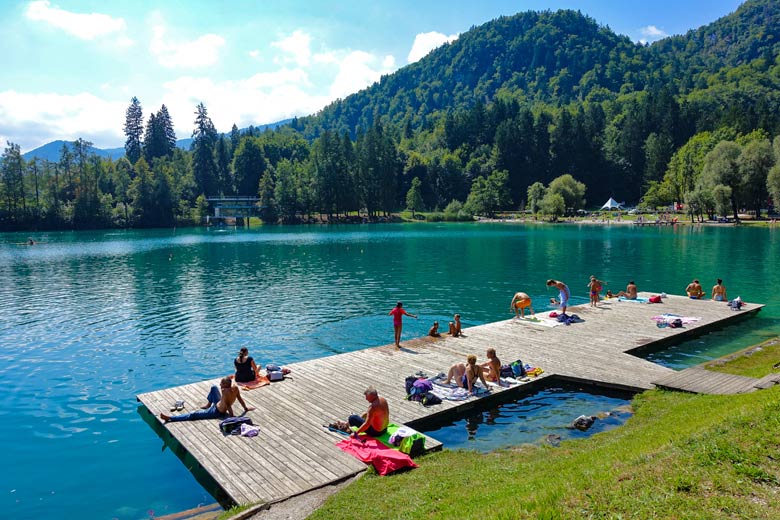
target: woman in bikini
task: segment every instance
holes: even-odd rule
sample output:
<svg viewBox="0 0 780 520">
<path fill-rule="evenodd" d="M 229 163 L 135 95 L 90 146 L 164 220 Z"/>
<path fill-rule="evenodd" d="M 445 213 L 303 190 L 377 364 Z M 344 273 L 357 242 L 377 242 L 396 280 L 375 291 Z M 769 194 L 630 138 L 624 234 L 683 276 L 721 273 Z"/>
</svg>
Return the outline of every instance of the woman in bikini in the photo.
<svg viewBox="0 0 780 520">
<path fill-rule="evenodd" d="M 470 393 L 474 393 L 474 387 L 478 378 L 489 392 L 489 387 L 488 387 L 483 374 L 483 370 L 481 366 L 477 364 L 477 359 L 475 355 L 469 355 L 467 358 L 467 364 L 457 363 L 450 368 L 447 378 L 443 384 L 449 384 L 454 377 L 457 386 L 467 389 Z"/>
</svg>

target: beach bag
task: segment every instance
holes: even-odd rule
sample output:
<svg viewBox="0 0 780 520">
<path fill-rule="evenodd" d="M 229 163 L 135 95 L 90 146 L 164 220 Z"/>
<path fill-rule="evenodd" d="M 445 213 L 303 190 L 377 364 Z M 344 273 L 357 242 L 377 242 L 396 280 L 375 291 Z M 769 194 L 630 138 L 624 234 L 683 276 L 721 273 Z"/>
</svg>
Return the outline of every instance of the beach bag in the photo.
<svg viewBox="0 0 780 520">
<path fill-rule="evenodd" d="M 518 360 L 512 363 L 511 362 L 511 366 L 513 371 L 514 377 L 522 377 L 526 375 L 526 371 L 524 365 L 522 361 L 518 359 Z"/>
<path fill-rule="evenodd" d="M 279 371 L 283 370 L 277 365 L 273 364 L 270 364 L 266 365 L 266 371 L 269 372 Z"/>
<path fill-rule="evenodd" d="M 728 305 L 731 310 L 736 310 L 734 311 L 740 310 L 744 303 L 739 296 L 737 298 L 728 302 Z"/>
<path fill-rule="evenodd" d="M 425 447 L 425 437 L 418 433 L 417 433 L 402 439 L 398 450 L 407 454 L 411 457 L 415 457 L 424 453 Z"/>
<path fill-rule="evenodd" d="M 679 318 L 677 318 L 670 322 L 669 323 L 668 327 L 675 328 L 681 328 L 683 325 L 683 321 Z"/>
<path fill-rule="evenodd" d="M 648 301 L 650 303 L 662 303 L 662 300 L 660 295 L 656 295 L 649 298 Z"/>
<path fill-rule="evenodd" d="M 251 418 L 243 416 L 238 417 L 228 417 L 219 423 L 219 427 L 223 435 L 241 435 L 241 426 L 245 424 L 250 426 L 253 425 Z"/>
<path fill-rule="evenodd" d="M 415 381 L 417 381 L 418 377 L 416 376 L 408 376 L 405 380 L 405 388 L 407 396 L 411 395 L 413 390 Z"/>
<path fill-rule="evenodd" d="M 412 394 L 423 394 L 432 390 L 433 389 L 433 385 L 431 381 L 423 378 L 419 378 L 413 383 Z"/>
<path fill-rule="evenodd" d="M 507 364 L 501 366 L 499 376 L 502 378 L 511 378 L 515 376 L 514 371 L 511 365 Z"/>
<path fill-rule="evenodd" d="M 441 404 L 442 402 L 441 398 L 440 398 L 431 392 L 429 391 L 422 394 L 420 401 L 424 406 L 431 406 L 437 404 Z"/>
<path fill-rule="evenodd" d="M 271 371 L 267 372 L 267 376 L 270 382 L 280 381 L 284 379 L 284 375 L 282 371 L 280 370 L 276 370 L 278 371 Z"/>
</svg>

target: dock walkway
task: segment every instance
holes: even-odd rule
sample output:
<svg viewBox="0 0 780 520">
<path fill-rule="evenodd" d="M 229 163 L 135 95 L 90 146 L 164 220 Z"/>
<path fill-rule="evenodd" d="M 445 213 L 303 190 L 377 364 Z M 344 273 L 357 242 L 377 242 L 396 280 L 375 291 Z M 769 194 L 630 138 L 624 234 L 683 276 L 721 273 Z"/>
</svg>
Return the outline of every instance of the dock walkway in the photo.
<svg viewBox="0 0 780 520">
<path fill-rule="evenodd" d="M 597 309 L 584 305 L 568 309 L 585 320 L 565 327 L 546 317 L 549 312 L 539 313 L 540 322 L 510 319 L 464 329 L 464 337 L 419 338 L 403 342 L 400 351 L 389 345 L 291 364 L 292 378 L 241 394 L 249 406 L 257 408 L 248 414 L 261 429 L 256 438 L 223 437 L 213 421 L 167 423 L 163 428 L 210 475 L 232 503 L 240 504 L 276 501 L 339 481 L 365 470 L 365 465 L 334 446 L 343 436 L 323 428 L 323 424 L 365 410 L 364 389 L 371 384 L 389 401 L 392 422 L 410 424 L 473 407 L 483 402 L 475 398 L 428 407 L 405 400 L 404 378 L 421 371 L 434 376 L 473 353 L 484 361 L 486 348 L 494 347 L 504 364 L 518 359 L 544 370 L 543 374 L 530 382 L 508 388 L 493 388 L 493 395 L 532 389 L 539 381 L 552 377 L 638 392 L 653 387 L 653 383 L 678 374 L 674 371 L 630 354 L 642 350 L 655 350 L 722 326 L 758 311 L 763 305 L 748 304 L 745 311 L 732 312 L 724 303 L 691 300 L 681 296 L 668 296 L 661 305 L 613 300 L 603 301 Z M 215 379 L 142 394 L 137 397 L 150 414 L 167 413 L 172 402 L 184 399 L 188 411 L 202 404 Z M 682 328 L 658 328 L 652 317 L 666 312 L 701 319 Z M 426 447 L 435 448 L 441 444 L 429 437 Z"/>
</svg>

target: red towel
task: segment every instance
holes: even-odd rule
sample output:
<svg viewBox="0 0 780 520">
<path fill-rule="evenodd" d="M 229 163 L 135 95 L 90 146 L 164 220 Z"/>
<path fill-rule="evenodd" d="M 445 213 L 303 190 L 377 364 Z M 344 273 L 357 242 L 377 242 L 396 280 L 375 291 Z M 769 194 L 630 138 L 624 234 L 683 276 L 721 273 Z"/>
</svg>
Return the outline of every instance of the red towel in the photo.
<svg viewBox="0 0 780 520">
<path fill-rule="evenodd" d="M 380 475 L 385 475 L 406 467 L 414 468 L 418 467 L 407 454 L 388 447 L 376 439 L 368 437 L 363 440 L 359 440 L 352 437 L 338 442 L 336 446 L 347 453 L 351 454 L 360 460 L 366 463 L 371 463 Z"/>
</svg>

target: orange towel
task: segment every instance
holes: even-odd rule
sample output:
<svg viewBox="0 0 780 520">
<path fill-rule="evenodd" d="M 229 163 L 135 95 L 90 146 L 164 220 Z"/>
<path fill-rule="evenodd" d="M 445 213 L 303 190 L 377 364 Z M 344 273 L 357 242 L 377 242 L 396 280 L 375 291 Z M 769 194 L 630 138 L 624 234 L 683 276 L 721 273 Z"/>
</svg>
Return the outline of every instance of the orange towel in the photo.
<svg viewBox="0 0 780 520">
<path fill-rule="evenodd" d="M 258 388 L 270 384 L 269 379 L 265 376 L 258 376 L 254 381 L 243 383 L 235 383 L 245 390 L 250 390 Z"/>
</svg>

